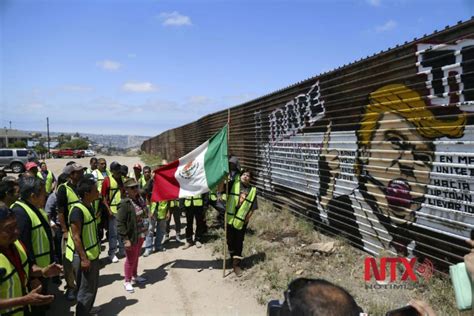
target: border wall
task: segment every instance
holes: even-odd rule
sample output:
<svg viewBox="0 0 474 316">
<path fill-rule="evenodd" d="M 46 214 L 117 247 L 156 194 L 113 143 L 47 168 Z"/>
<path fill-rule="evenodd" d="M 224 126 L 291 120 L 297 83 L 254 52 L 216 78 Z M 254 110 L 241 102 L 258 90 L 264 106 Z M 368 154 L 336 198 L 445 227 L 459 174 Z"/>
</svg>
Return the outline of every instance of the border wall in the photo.
<svg viewBox="0 0 474 316">
<path fill-rule="evenodd" d="M 403 256 L 416 256 L 420 262 L 444 271 L 449 264 L 460 262 L 468 251 L 464 239 L 469 238 L 474 228 L 474 18 L 456 25 L 338 68 L 243 104 L 230 108 L 230 152 L 239 158 L 241 165 L 253 169 L 259 194 L 277 205 L 287 207 L 314 222 L 318 229 L 345 237 L 355 246 L 375 255 L 384 250 Z M 141 150 L 173 161 L 184 155 L 208 139 L 226 123 L 228 110 L 223 110 L 178 128 L 167 131 L 144 142 Z"/>
</svg>

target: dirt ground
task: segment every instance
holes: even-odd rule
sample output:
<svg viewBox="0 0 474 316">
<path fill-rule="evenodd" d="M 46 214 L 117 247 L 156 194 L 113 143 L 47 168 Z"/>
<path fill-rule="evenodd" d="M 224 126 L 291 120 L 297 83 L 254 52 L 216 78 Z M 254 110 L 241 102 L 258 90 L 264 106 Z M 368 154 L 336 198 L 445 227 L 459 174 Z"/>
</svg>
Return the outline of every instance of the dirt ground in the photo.
<svg viewBox="0 0 474 316">
<path fill-rule="evenodd" d="M 105 248 L 101 255 L 101 262 L 107 263 L 100 271 L 99 288 L 94 306 L 101 306 L 101 315 L 265 315 L 265 306 L 259 305 L 256 299 L 257 295 L 255 288 L 246 287 L 236 280 L 234 274 L 227 270 L 227 276 L 223 279 L 222 261 L 213 256 L 211 247 L 205 245 L 199 249 L 192 247 L 186 250 L 182 250 L 183 244 L 178 244 L 172 237 L 170 242 L 165 245 L 167 251 L 152 254 L 148 257 L 140 257 L 139 272 L 149 281 L 144 285 L 135 289 L 135 293 L 129 294 L 123 289 L 123 270 L 124 258 L 115 264 L 108 263 L 106 258 L 107 252 Z M 62 291 L 56 291 L 56 299 L 48 314 L 56 316 L 73 315 L 74 307 L 63 298 Z M 73 160 L 80 163 L 84 166 L 88 166 L 89 158 L 77 159 L 48 159 L 46 162 L 55 175 L 59 175 L 66 162 Z M 106 157 L 108 165 L 114 160 L 129 166 L 130 170 L 137 161 L 144 165 L 137 157 Z M 184 240 L 184 224 L 181 231 Z M 174 235 L 173 228 L 170 236 Z M 59 289 L 63 289 L 64 282 Z M 184 217 L 181 222 L 186 222 Z"/>
</svg>

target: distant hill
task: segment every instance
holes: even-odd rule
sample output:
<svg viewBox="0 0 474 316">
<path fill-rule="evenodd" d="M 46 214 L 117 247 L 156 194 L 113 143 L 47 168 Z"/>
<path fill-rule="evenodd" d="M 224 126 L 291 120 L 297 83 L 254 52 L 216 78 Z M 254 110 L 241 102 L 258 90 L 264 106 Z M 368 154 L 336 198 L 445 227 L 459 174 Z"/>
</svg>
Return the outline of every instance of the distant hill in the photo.
<svg viewBox="0 0 474 316">
<path fill-rule="evenodd" d="M 97 144 L 101 144 L 107 147 L 112 147 L 128 149 L 129 148 L 139 148 L 144 141 L 150 138 L 149 136 L 129 135 L 104 135 L 84 133 L 78 133 L 83 137 L 87 137 L 91 141 Z M 50 132 L 50 137 L 55 137 L 61 134 L 68 135 L 74 135 L 75 133 Z M 29 131 L 29 133 L 40 133 L 44 136 L 46 136 L 46 131 Z"/>
</svg>

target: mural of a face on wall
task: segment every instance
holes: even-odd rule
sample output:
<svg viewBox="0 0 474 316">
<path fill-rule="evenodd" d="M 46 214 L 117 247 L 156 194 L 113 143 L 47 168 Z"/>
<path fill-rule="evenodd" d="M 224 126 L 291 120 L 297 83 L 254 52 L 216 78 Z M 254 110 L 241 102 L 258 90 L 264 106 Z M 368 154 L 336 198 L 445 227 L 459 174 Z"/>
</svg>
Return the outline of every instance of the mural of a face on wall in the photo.
<svg viewBox="0 0 474 316">
<path fill-rule="evenodd" d="M 392 223 L 399 224 L 412 223 L 415 219 L 415 212 L 420 209 L 423 202 L 427 186 L 430 182 L 430 173 L 434 157 L 435 147 L 432 141 L 441 137 L 462 138 L 466 119 L 465 113 L 446 118 L 436 117 L 418 93 L 400 84 L 393 84 L 380 88 L 369 95 L 369 103 L 362 117 L 360 128 L 357 132 L 359 148 L 356 168 L 362 192 L 367 201 L 376 212 L 390 219 Z"/>
</svg>

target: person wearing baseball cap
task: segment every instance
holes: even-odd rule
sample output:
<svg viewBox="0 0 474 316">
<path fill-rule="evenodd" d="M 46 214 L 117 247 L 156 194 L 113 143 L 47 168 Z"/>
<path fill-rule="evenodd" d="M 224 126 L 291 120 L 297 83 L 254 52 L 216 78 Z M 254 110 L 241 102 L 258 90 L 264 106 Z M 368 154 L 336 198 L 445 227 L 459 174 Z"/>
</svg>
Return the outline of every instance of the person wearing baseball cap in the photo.
<svg viewBox="0 0 474 316">
<path fill-rule="evenodd" d="M 133 174 L 130 175 L 130 177 L 135 179 L 139 184 L 140 189 L 144 188 L 146 184 L 146 182 L 142 173 L 142 167 L 139 163 L 135 163 L 133 167 Z"/>
<path fill-rule="evenodd" d="M 63 173 L 68 177 L 68 181 L 59 186 L 57 190 L 57 207 L 58 217 L 62 233 L 62 249 L 65 279 L 66 281 L 66 299 L 70 301 L 75 301 L 75 292 L 76 288 L 75 281 L 75 276 L 72 264 L 69 261 L 65 260 L 66 245 L 68 236 L 69 226 L 68 222 L 69 214 L 74 204 L 80 200 L 76 190 L 77 185 L 83 176 L 83 166 L 72 161 L 67 163 L 66 167 L 63 169 Z"/>
<path fill-rule="evenodd" d="M 117 243 L 118 241 L 119 253 L 121 257 L 125 252 L 122 239 L 118 237 L 117 230 L 117 221 L 116 216 L 121 199 L 124 192 L 122 176 L 122 170 L 121 165 L 115 161 L 110 164 L 110 170 L 113 175 L 104 179 L 101 190 L 101 195 L 108 214 L 109 251 L 108 252 L 109 258 L 112 263 L 116 263 L 120 260 L 116 257 Z"/>
<path fill-rule="evenodd" d="M 35 177 L 37 176 L 38 170 L 38 165 L 34 162 L 27 162 L 25 166 L 26 173 L 25 174 L 25 175 L 29 175 Z"/>
</svg>

